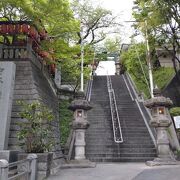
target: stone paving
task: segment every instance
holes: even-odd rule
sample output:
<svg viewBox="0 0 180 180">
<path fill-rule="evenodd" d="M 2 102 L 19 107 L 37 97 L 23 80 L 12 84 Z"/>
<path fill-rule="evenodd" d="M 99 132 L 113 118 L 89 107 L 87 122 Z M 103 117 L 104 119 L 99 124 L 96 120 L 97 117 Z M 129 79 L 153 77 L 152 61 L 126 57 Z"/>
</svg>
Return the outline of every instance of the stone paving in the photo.
<svg viewBox="0 0 180 180">
<path fill-rule="evenodd" d="M 48 180 L 180 180 L 180 165 L 164 166 L 147 167 L 144 163 L 99 163 L 101 164 L 97 164 L 95 168 L 88 168 L 68 169 L 61 169 L 59 173 L 48 178 Z"/>
</svg>

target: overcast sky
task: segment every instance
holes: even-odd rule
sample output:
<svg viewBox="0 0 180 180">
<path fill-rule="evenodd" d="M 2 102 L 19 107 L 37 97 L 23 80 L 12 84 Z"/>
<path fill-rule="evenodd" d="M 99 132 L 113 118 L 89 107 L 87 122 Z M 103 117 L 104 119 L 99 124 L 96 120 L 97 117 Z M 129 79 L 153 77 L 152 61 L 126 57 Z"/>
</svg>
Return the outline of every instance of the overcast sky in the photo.
<svg viewBox="0 0 180 180">
<path fill-rule="evenodd" d="M 123 20 L 130 20 L 132 16 L 131 17 L 131 12 L 133 5 L 133 0 L 101 0 L 102 4 L 103 3 L 102 5 L 106 8 L 116 12 L 117 13 L 119 13 L 123 15 L 123 18 L 127 18 Z"/>
<path fill-rule="evenodd" d="M 125 27 L 122 27 L 121 32 L 122 39 L 124 43 L 127 43 L 131 40 L 128 37 L 132 35 L 133 31 L 133 29 L 131 27 L 132 23 L 124 22 L 127 21 L 133 21 L 132 13 L 133 1 L 134 0 L 99 0 L 103 3 L 101 5 L 107 9 L 111 10 L 114 14 L 119 15 L 120 15 L 120 23 Z"/>
</svg>

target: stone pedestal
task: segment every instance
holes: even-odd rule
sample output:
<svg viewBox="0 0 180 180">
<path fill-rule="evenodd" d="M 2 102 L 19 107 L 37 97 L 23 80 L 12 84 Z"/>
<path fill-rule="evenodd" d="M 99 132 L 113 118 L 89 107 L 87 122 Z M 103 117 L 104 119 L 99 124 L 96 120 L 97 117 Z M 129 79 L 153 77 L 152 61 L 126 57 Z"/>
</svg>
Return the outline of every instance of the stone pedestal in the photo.
<svg viewBox="0 0 180 180">
<path fill-rule="evenodd" d="M 91 108 L 91 107 L 88 102 L 88 101 L 85 100 L 83 94 L 81 93 L 79 93 L 78 97 L 72 102 L 69 108 L 70 109 L 73 111 L 74 111 L 74 119 L 72 125 L 73 128 L 75 132 L 75 145 L 74 143 L 75 149 L 75 160 L 84 160 L 86 159 L 85 154 L 85 144 L 86 146 L 85 139 L 85 132 L 88 127 L 89 127 L 89 123 L 87 120 L 87 110 L 90 110 Z"/>
<path fill-rule="evenodd" d="M 174 157 L 173 154 L 170 149 L 170 144 L 169 142 L 167 129 L 171 124 L 172 123 L 170 118 L 169 117 L 168 106 L 169 108 L 172 104 L 172 101 L 168 98 L 161 96 L 160 95 L 158 90 L 156 90 L 154 94 L 156 96 L 153 98 L 148 100 L 144 103 L 146 107 L 151 109 L 152 114 L 152 118 L 149 124 L 155 128 L 156 128 L 157 136 L 157 152 L 158 158 L 156 158 L 152 161 L 148 161 L 146 164 L 150 166 L 161 165 L 168 165 L 177 164 L 177 162 Z"/>
<path fill-rule="evenodd" d="M 75 157 L 76 160 L 82 160 L 86 159 L 85 154 L 85 144 L 86 146 L 85 139 L 85 132 L 89 125 L 90 124 L 86 121 L 87 122 L 73 122 L 73 128 L 75 131 Z"/>
</svg>

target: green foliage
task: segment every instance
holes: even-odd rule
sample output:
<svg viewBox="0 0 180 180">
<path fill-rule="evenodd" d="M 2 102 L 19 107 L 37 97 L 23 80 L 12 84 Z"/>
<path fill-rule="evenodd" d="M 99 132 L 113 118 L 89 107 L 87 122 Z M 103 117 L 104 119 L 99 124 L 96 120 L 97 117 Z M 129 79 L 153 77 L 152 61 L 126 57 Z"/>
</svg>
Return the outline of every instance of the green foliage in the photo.
<svg viewBox="0 0 180 180">
<path fill-rule="evenodd" d="M 110 38 L 112 39 L 108 38 L 106 39 L 104 43 L 105 48 L 108 53 L 116 53 L 120 51 L 120 48 L 121 42 L 120 38 L 116 37 L 114 38 L 116 39 L 114 39 Z"/>
<path fill-rule="evenodd" d="M 174 107 L 170 109 L 170 112 L 171 116 L 180 116 L 180 107 Z"/>
<path fill-rule="evenodd" d="M 53 113 L 45 106 L 39 102 L 38 101 L 33 102 L 29 104 L 25 102 L 19 100 L 18 104 L 22 106 L 22 110 L 19 114 L 20 116 L 23 120 L 23 122 L 17 124 L 21 127 L 20 128 L 19 132 L 17 132 L 17 136 L 20 141 L 20 146 L 28 153 L 41 153 L 47 151 L 48 151 L 52 148 L 53 144 L 54 143 L 50 140 L 50 136 L 52 129 L 49 123 L 54 119 Z"/>
<path fill-rule="evenodd" d="M 118 26 L 118 23 L 115 22 L 116 18 L 117 17 L 113 16 L 111 11 L 103 8 L 99 5 L 97 6 L 93 1 L 87 0 L 73 0 L 72 6 L 75 16 L 81 23 L 81 34 L 80 32 L 78 33 L 79 39 L 78 43 L 79 45 L 82 41 L 85 42 L 86 40 L 87 44 L 96 44 L 105 39 L 109 31 L 108 30 L 113 27 L 114 28 Z"/>
<path fill-rule="evenodd" d="M 149 90 L 148 86 L 149 86 L 148 68 L 146 60 L 146 48 L 144 44 L 142 43 L 138 44 L 135 44 L 131 46 L 128 50 L 128 51 L 123 52 L 121 56 L 122 62 L 122 63 L 125 67 L 125 68 L 129 73 L 133 79 L 136 85 L 139 92 L 144 92 L 145 96 L 148 97 L 150 96 Z M 170 68 L 160 67 L 158 68 L 153 68 L 153 74 L 154 84 L 155 84 L 159 87 L 157 88 L 163 89 L 172 78 L 174 75 L 174 73 L 173 68 Z M 147 82 L 145 79 L 146 76 Z M 143 66 L 143 71 L 142 69 Z M 144 74 L 143 72 L 144 69 Z M 138 57 L 139 55 L 139 59 Z"/>
<path fill-rule="evenodd" d="M 146 48 L 144 44 L 142 43 L 138 44 L 135 44 L 129 47 L 128 51 L 124 51 L 121 55 L 122 63 L 126 70 L 129 72 L 133 79 L 137 87 L 140 92 L 144 92 L 147 98 L 149 95 L 149 91 L 146 79 L 148 80 L 148 70 L 146 60 Z M 142 71 L 141 64 L 143 68 L 143 70 Z M 144 74 L 143 72 L 144 69 Z"/>
<path fill-rule="evenodd" d="M 165 50 L 169 52 L 172 56 L 172 60 L 176 74 L 178 70 L 175 62 L 179 62 L 180 64 L 180 60 L 178 54 L 178 53 L 180 46 L 179 36 L 180 28 L 180 5 L 179 0 L 160 0 L 156 1 L 148 0 L 135 0 L 135 6 L 133 14 L 137 22 L 135 23 L 135 27 L 141 31 L 145 36 L 146 29 L 148 34 L 148 38 L 152 48 L 153 49 L 156 47 L 160 47 Z M 147 23 L 144 22 L 146 21 Z"/>
<path fill-rule="evenodd" d="M 70 104 L 70 101 L 68 100 L 61 100 L 60 105 L 60 127 L 61 137 L 60 141 L 62 146 L 64 146 L 66 142 L 70 132 L 70 123 L 72 122 L 73 116 L 73 112 L 70 110 L 68 108 Z"/>
<path fill-rule="evenodd" d="M 159 67 L 161 68 L 156 68 L 153 72 L 154 84 L 158 86 L 158 88 L 163 89 L 169 82 L 175 74 L 174 70 L 172 69 L 174 68 L 168 67 Z"/>
</svg>

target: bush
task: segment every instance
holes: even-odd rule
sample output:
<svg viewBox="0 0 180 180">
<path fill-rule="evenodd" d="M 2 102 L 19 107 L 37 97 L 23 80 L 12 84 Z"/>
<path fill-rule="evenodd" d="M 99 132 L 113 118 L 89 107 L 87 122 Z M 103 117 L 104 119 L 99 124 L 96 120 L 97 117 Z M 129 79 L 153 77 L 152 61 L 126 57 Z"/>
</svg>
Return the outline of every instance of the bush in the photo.
<svg viewBox="0 0 180 180">
<path fill-rule="evenodd" d="M 170 109 L 170 112 L 171 116 L 180 116 L 180 107 L 174 107 Z"/>
<path fill-rule="evenodd" d="M 19 113 L 20 117 L 24 119 L 25 121 L 17 124 L 20 126 L 20 130 L 17 134 L 17 136 L 20 141 L 20 146 L 28 153 L 41 153 L 49 151 L 53 144 L 49 137 L 52 132 L 51 126 L 47 123 L 50 123 L 54 118 L 52 111 L 51 111 L 45 106 L 39 102 L 37 101 L 33 102 L 29 104 L 25 102 L 21 101 L 17 103 L 22 106 L 22 111 Z"/>
<path fill-rule="evenodd" d="M 68 100 L 61 100 L 60 105 L 60 129 L 61 135 L 60 142 L 63 147 L 65 145 L 69 135 L 71 129 L 70 124 L 72 121 L 73 116 L 73 112 L 70 110 L 68 108 L 70 104 L 70 101 Z"/>
</svg>

